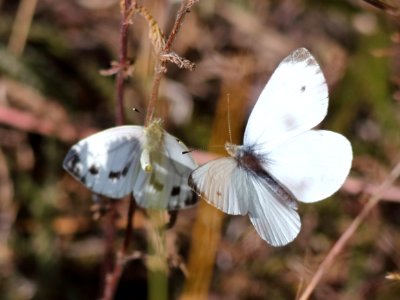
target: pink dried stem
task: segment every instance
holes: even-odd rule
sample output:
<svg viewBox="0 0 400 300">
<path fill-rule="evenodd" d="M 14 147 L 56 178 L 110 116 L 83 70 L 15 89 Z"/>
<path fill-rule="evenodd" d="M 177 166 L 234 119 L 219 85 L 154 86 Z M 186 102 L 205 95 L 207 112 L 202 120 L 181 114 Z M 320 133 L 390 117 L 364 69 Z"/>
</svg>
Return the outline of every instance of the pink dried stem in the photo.
<svg viewBox="0 0 400 300">
<path fill-rule="evenodd" d="M 130 23 L 130 10 L 132 6 L 132 0 L 121 0 L 121 15 L 122 15 L 120 27 L 119 54 L 119 67 L 118 72 L 116 78 L 116 99 L 117 103 L 116 108 L 116 125 L 123 125 L 124 123 L 123 103 L 124 97 L 124 90 L 125 70 L 128 64 L 127 58 L 128 46 L 128 31 Z"/>
<path fill-rule="evenodd" d="M 116 125 L 124 125 L 124 89 L 125 71 L 129 63 L 127 58 L 128 48 L 128 32 L 130 23 L 132 8 L 136 5 L 136 1 L 126 0 L 121 0 L 121 15 L 119 49 L 119 55 L 118 72 L 116 78 Z M 111 300 L 113 297 L 123 270 L 123 261 L 129 246 L 132 233 L 132 221 L 135 209 L 135 200 L 132 194 L 129 201 L 129 206 L 127 216 L 127 226 L 125 232 L 124 242 L 120 251 L 117 257 L 116 263 L 113 266 L 112 273 L 110 273 L 110 269 L 106 270 L 106 274 L 105 285 L 103 295 L 103 300 Z M 116 232 L 115 223 L 117 216 L 114 200 L 111 204 L 111 210 L 107 217 L 109 219 L 106 225 L 110 226 L 106 239 L 106 243 L 108 246 L 106 248 L 106 258 L 111 256 L 114 257 L 114 247 Z M 106 266 L 110 265 L 106 259 Z"/>
<path fill-rule="evenodd" d="M 166 69 L 167 60 L 161 60 L 161 56 L 166 53 L 170 53 L 172 45 L 181 26 L 187 13 L 190 12 L 190 8 L 198 1 L 188 0 L 184 0 L 179 8 L 175 22 L 163 49 L 158 54 L 155 70 L 155 74 L 152 85 L 151 94 L 149 101 L 148 106 L 145 122 L 145 126 L 149 125 L 153 118 L 155 110 L 156 104 L 158 98 L 159 88 L 162 76 Z"/>
<path fill-rule="evenodd" d="M 133 229 L 133 217 L 135 210 L 136 206 L 135 205 L 135 201 L 132 194 L 129 203 L 128 212 L 128 216 L 124 240 L 122 247 L 120 251 L 117 256 L 116 262 L 112 273 L 106 276 L 106 284 L 102 300 L 109 300 L 113 299 L 118 283 L 123 272 L 124 264 L 125 264 L 125 260 L 128 250 Z"/>
<path fill-rule="evenodd" d="M 320 265 L 309 283 L 300 297 L 299 300 L 305 300 L 309 298 L 316 287 L 327 270 L 329 270 L 334 261 L 337 256 L 344 248 L 359 226 L 366 218 L 369 214 L 372 209 L 378 204 L 382 196 L 385 192 L 394 182 L 398 178 L 400 174 L 400 163 L 399 161 L 385 180 L 379 187 L 376 191 L 369 199 L 369 200 L 362 210 L 336 242 Z"/>
</svg>

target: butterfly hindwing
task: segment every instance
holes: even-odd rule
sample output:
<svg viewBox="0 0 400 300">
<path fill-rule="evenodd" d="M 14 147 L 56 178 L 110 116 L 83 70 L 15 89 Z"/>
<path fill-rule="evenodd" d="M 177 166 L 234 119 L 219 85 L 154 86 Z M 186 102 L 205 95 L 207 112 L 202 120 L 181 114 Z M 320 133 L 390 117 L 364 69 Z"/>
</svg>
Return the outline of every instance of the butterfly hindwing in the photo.
<svg viewBox="0 0 400 300">
<path fill-rule="evenodd" d="M 142 171 L 139 174 L 133 189 L 134 194 L 139 205 L 146 208 L 175 210 L 189 207 L 197 203 L 197 196 L 190 188 L 187 183 L 189 175 L 197 166 L 189 154 L 181 153 L 189 150 L 184 144 L 168 133 L 164 132 L 163 138 L 163 142 L 160 146 L 160 154 L 153 158 L 152 165 L 153 169 L 150 173 Z"/>
<path fill-rule="evenodd" d="M 352 158 L 352 150 L 350 142 L 342 135 L 331 131 L 323 130 L 309 130 L 290 139 L 281 144 L 268 154 L 268 159 L 264 165 L 265 169 L 275 178 L 289 189 L 299 201 L 306 202 L 313 202 L 321 200 L 331 195 L 340 188 L 347 176 L 350 170 Z"/>
<path fill-rule="evenodd" d="M 260 177 L 254 177 L 251 181 L 251 193 L 252 199 L 249 214 L 250 219 L 257 232 L 261 238 L 273 246 L 283 246 L 289 243 L 295 239 L 299 232 L 301 227 L 301 223 L 300 218 L 296 210 L 296 206 L 286 200 L 279 197 L 276 193 L 272 192 L 269 185 Z"/>
</svg>

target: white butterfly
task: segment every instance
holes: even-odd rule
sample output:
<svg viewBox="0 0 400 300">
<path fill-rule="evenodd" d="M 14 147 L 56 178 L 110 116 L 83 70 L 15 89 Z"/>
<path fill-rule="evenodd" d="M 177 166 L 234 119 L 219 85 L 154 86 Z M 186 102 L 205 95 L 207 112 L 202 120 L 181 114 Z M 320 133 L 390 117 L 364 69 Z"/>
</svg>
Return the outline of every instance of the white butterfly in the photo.
<svg viewBox="0 0 400 300">
<path fill-rule="evenodd" d="M 187 184 L 188 176 L 197 166 L 189 154 L 181 154 L 189 149 L 180 141 L 162 129 L 160 120 L 156 120 L 147 127 L 137 126 L 121 126 L 108 129 L 87 137 L 76 144 L 71 148 L 64 159 L 63 166 L 71 175 L 81 182 L 93 192 L 112 198 L 120 198 L 132 192 L 138 205 L 146 208 L 174 210 L 191 206 L 197 202 L 197 197 Z"/>
<path fill-rule="evenodd" d="M 196 169 L 189 177 L 189 185 L 211 204 L 226 213 L 236 215 L 248 215 L 260 237 L 273 246 L 283 246 L 292 241 L 299 233 L 301 224 L 297 209 L 296 200 L 309 203 L 319 201 L 331 195 L 340 188 L 349 172 L 352 159 L 352 150 L 350 142 L 342 135 L 327 130 L 309 130 L 322 121 L 328 110 L 328 91 L 325 79 L 317 62 L 305 48 L 299 48 L 282 61 L 263 90 L 249 118 L 244 137 L 244 144 L 240 146 L 226 143 L 225 148 L 231 157 L 214 160 Z"/>
</svg>

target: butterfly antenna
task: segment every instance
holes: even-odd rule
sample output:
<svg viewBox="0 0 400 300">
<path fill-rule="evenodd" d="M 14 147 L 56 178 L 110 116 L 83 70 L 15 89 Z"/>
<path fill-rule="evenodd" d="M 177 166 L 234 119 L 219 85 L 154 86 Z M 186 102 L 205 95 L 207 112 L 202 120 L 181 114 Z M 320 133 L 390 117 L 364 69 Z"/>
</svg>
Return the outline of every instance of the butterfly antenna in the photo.
<svg viewBox="0 0 400 300">
<path fill-rule="evenodd" d="M 138 109 L 134 107 L 133 106 L 132 111 L 133 111 L 138 113 L 142 115 L 143 117 L 143 113 L 140 111 L 138 110 L 140 109 Z"/>
<path fill-rule="evenodd" d="M 208 148 L 203 147 L 195 148 L 185 151 L 180 152 L 183 154 L 187 154 L 195 151 L 207 151 L 211 149 L 209 148 L 225 148 L 225 146 L 223 145 L 218 145 L 216 146 L 208 146 Z"/>
<path fill-rule="evenodd" d="M 228 128 L 229 140 L 231 144 L 232 142 L 232 135 L 231 131 L 230 116 L 230 95 L 228 92 L 227 97 L 227 114 Z"/>
</svg>

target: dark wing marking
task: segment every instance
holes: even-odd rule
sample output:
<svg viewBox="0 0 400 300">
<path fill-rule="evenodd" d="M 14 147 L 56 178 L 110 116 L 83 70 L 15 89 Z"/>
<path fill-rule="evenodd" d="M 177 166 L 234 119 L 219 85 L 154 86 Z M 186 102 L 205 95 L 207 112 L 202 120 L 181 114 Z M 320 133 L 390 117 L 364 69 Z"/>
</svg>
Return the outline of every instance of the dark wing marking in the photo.
<svg viewBox="0 0 400 300">
<path fill-rule="evenodd" d="M 112 198 L 120 198 L 128 194 L 132 191 L 134 178 L 136 177 L 140 166 L 139 160 L 142 148 L 141 143 L 143 133 L 143 127 L 139 126 L 119 126 L 97 133 L 82 140 L 73 146 L 67 154 L 64 160 L 63 167 L 74 177 L 94 192 Z"/>
</svg>

